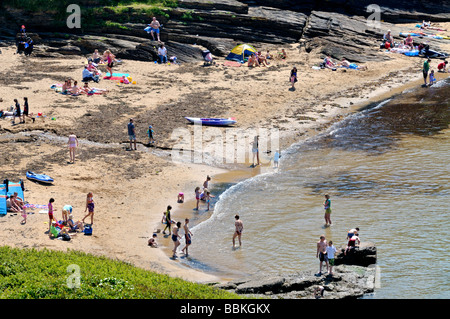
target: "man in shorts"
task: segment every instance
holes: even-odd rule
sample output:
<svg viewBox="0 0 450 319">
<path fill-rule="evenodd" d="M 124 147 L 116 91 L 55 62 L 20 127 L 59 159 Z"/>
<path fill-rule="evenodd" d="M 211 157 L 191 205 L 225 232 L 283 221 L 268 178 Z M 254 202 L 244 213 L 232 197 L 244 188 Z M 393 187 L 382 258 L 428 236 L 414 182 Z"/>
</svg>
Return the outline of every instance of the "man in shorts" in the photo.
<svg viewBox="0 0 450 319">
<path fill-rule="evenodd" d="M 135 126 L 133 120 L 134 119 L 130 119 L 130 121 L 128 124 L 128 134 L 130 142 L 130 150 L 133 150 L 133 148 L 132 146 L 134 141 L 134 150 L 136 150 L 136 143 Z"/>
<path fill-rule="evenodd" d="M 320 239 L 317 243 L 316 259 L 317 258 L 319 258 L 320 263 L 319 272 L 320 273 L 316 274 L 320 276 L 322 273 L 323 262 L 327 263 L 326 264 L 327 270 L 328 272 L 328 267 L 327 248 L 327 242 L 324 235 L 322 235 L 321 234 Z"/>
<path fill-rule="evenodd" d="M 152 22 L 150 24 L 150 28 L 151 26 L 150 32 L 153 38 L 153 40 L 155 40 L 154 33 L 156 33 L 158 41 L 159 43 L 160 41 L 160 32 L 159 27 L 160 29 L 160 25 L 159 21 L 156 20 L 156 17 L 153 17 Z"/>
</svg>

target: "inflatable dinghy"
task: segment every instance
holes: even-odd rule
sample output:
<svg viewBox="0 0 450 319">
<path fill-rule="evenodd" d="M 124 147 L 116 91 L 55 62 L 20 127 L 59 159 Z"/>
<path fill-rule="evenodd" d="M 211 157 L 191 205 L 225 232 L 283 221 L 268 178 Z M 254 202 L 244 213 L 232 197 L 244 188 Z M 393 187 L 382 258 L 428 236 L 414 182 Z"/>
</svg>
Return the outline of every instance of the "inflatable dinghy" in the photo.
<svg viewBox="0 0 450 319">
<path fill-rule="evenodd" d="M 44 174 L 35 174 L 34 172 L 28 171 L 27 170 L 26 176 L 29 180 L 36 181 L 42 183 L 53 183 L 54 179 L 49 176 Z"/>
</svg>

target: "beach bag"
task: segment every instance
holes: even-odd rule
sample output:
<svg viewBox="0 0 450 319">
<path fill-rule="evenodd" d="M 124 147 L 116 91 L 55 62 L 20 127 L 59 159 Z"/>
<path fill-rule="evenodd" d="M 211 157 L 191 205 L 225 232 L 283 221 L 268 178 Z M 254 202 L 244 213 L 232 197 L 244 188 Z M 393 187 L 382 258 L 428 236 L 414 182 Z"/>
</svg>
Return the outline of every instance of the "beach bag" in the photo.
<svg viewBox="0 0 450 319">
<path fill-rule="evenodd" d="M 90 224 L 86 224 L 84 228 L 84 235 L 88 235 L 88 236 L 92 235 L 92 225 Z"/>
</svg>

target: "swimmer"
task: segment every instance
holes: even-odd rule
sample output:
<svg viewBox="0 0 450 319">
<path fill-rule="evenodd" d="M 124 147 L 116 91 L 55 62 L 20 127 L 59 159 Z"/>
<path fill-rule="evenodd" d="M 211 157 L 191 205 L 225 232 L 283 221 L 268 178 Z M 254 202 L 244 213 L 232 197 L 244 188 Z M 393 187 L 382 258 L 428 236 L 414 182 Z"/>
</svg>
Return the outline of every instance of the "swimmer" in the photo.
<svg viewBox="0 0 450 319">
<path fill-rule="evenodd" d="M 331 205 L 330 196 L 327 194 L 325 194 L 325 200 L 323 204 L 324 205 L 325 213 L 324 217 L 326 222 L 325 226 L 331 226 L 332 222 L 331 221 L 330 214 L 331 216 Z"/>
<path fill-rule="evenodd" d="M 243 245 L 242 244 L 241 240 L 241 236 L 243 231 L 243 223 L 240 219 L 239 215 L 235 215 L 235 231 L 233 237 L 233 249 L 235 246 L 235 238 L 238 237 L 239 242 L 239 246 Z"/>
</svg>

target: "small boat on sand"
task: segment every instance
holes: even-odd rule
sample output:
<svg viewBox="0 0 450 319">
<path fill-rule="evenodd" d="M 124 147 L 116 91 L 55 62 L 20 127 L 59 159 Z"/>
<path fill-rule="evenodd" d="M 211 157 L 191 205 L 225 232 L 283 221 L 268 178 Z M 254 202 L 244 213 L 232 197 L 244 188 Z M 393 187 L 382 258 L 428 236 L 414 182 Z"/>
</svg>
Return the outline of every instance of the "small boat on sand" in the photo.
<svg viewBox="0 0 450 319">
<path fill-rule="evenodd" d="M 235 124 L 237 121 L 233 118 L 204 118 L 184 117 L 190 122 L 196 124 L 206 125 L 213 126 L 227 126 Z"/>
<path fill-rule="evenodd" d="M 26 176 L 29 180 L 36 181 L 36 182 L 45 183 L 49 184 L 54 182 L 53 178 L 50 177 L 50 176 L 43 174 L 35 174 L 35 173 L 31 171 L 27 171 Z"/>
</svg>

